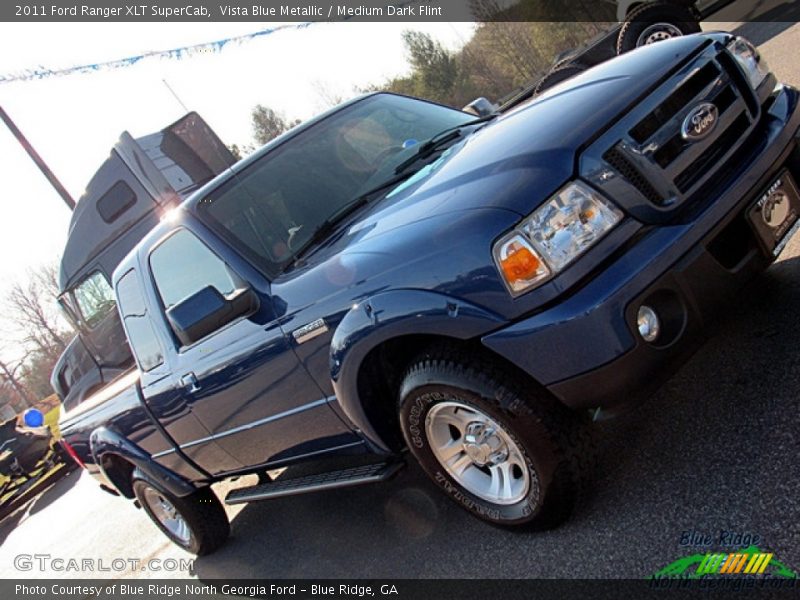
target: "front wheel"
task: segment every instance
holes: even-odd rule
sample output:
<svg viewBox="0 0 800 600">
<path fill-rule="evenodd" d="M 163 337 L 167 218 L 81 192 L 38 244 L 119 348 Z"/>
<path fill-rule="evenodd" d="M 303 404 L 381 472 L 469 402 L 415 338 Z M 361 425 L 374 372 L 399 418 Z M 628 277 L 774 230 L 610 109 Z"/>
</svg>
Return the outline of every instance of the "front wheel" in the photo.
<svg viewBox="0 0 800 600">
<path fill-rule="evenodd" d="M 577 500 L 583 475 L 581 466 L 591 452 L 588 434 L 581 420 L 527 380 L 492 363 L 444 354 L 423 356 L 406 373 L 400 392 L 400 420 L 404 436 L 411 452 L 434 482 L 450 497 L 476 516 L 497 525 L 545 528 L 557 525 L 568 517 Z"/>
<path fill-rule="evenodd" d="M 617 53 L 622 54 L 636 48 L 684 35 L 701 32 L 701 28 L 694 16 L 688 8 L 671 2 L 664 1 L 660 2 L 649 2 L 634 9 L 627 15 L 626 20 L 619 32 L 617 42 Z"/>
<path fill-rule="evenodd" d="M 230 532 L 230 524 L 222 504 L 209 487 L 202 488 L 185 497 L 178 497 L 135 472 L 133 484 L 134 494 L 142 507 L 151 519 L 170 540 L 190 552 L 199 556 L 213 552 L 225 542 Z"/>
</svg>

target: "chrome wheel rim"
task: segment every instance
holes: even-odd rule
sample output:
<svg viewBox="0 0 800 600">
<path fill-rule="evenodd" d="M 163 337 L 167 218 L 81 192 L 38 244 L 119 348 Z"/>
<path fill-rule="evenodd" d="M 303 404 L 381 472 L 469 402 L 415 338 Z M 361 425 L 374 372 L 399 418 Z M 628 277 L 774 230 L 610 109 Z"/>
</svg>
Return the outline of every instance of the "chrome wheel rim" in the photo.
<svg viewBox="0 0 800 600">
<path fill-rule="evenodd" d="M 452 478 L 466 490 L 482 499 L 495 504 L 508 505 L 517 503 L 527 495 L 531 485 L 531 476 L 521 449 L 501 424 L 474 407 L 455 401 L 436 403 L 428 413 L 425 423 L 426 433 L 433 455 Z"/>
<path fill-rule="evenodd" d="M 165 527 L 174 537 L 184 544 L 188 544 L 191 538 L 191 532 L 189 527 L 185 520 L 172 503 L 156 490 L 148 487 L 144 492 L 144 498 L 152 513 L 159 523 Z"/>
<path fill-rule="evenodd" d="M 637 47 L 648 45 L 661 41 L 683 36 L 682 31 L 676 26 L 670 23 L 654 23 L 647 27 L 638 38 L 637 43 Z"/>
</svg>

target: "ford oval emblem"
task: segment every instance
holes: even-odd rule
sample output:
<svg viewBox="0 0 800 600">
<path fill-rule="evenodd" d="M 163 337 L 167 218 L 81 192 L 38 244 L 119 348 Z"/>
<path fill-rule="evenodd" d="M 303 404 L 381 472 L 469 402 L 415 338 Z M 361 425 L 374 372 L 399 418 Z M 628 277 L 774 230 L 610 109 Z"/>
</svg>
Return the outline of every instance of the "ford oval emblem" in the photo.
<svg viewBox="0 0 800 600">
<path fill-rule="evenodd" d="M 684 120 L 681 129 L 681 135 L 683 139 L 692 142 L 696 142 L 705 138 L 712 133 L 716 126 L 718 119 L 718 109 L 713 103 L 702 103 L 693 108 L 688 114 Z"/>
</svg>

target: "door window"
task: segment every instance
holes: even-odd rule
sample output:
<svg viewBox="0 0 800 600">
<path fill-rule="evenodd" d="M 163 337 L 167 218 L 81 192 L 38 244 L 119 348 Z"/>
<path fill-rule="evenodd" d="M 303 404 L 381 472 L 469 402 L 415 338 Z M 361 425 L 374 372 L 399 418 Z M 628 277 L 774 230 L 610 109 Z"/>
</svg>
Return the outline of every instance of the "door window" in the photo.
<svg viewBox="0 0 800 600">
<path fill-rule="evenodd" d="M 193 234 L 187 230 L 180 229 L 163 242 L 151 253 L 150 262 L 154 279 L 165 309 L 170 308 L 209 285 L 214 287 L 224 296 L 231 294 L 237 287 L 232 274 L 227 265 Z"/>
</svg>

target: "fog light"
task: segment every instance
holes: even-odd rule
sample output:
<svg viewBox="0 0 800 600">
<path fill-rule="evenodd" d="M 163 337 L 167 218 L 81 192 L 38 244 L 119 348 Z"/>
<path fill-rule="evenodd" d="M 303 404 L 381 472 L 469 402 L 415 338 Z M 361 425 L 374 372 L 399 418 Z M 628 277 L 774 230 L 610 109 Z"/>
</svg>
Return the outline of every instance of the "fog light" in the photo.
<svg viewBox="0 0 800 600">
<path fill-rule="evenodd" d="M 643 305 L 638 309 L 637 320 L 637 325 L 639 333 L 646 342 L 653 342 L 658 338 L 661 327 L 658 316 L 654 310 L 648 306 Z"/>
</svg>

